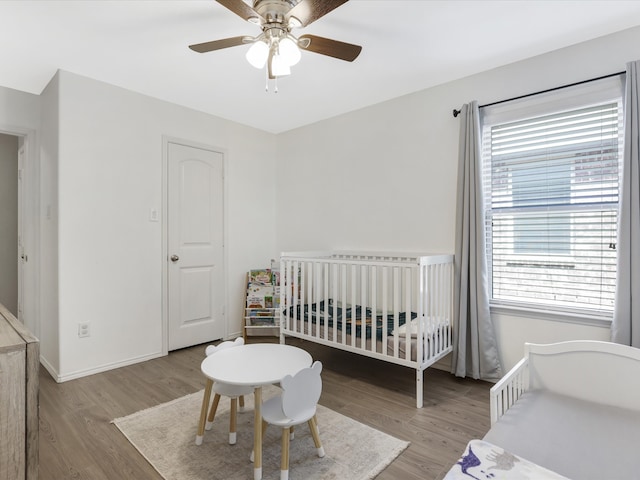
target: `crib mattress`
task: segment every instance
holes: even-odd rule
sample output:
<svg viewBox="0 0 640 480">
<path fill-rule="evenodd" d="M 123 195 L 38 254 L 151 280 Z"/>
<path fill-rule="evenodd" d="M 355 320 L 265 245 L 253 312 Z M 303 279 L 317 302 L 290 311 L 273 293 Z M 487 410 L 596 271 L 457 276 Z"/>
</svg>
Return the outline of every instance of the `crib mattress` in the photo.
<svg viewBox="0 0 640 480">
<path fill-rule="evenodd" d="M 533 390 L 525 393 L 492 427 L 484 438 L 488 442 L 501 446 L 513 453 L 572 479 L 592 480 L 624 480 L 638 477 L 638 447 L 640 443 L 640 412 L 590 402 L 542 390 Z"/>
<path fill-rule="evenodd" d="M 344 345 L 359 349 L 377 353 L 390 357 L 406 360 L 408 356 L 407 351 L 409 344 L 410 352 L 409 359 L 415 363 L 417 356 L 417 336 L 412 334 L 408 345 L 406 334 L 393 335 L 393 331 L 386 335 L 386 348 L 385 341 L 381 336 L 374 336 L 365 337 L 363 347 L 363 339 L 360 331 L 356 331 L 356 335 L 352 335 L 349 329 L 342 329 L 334 328 L 330 324 L 326 330 L 323 322 L 304 321 L 300 318 L 295 319 L 295 325 L 293 325 L 294 319 L 290 318 L 290 323 L 289 328 L 284 330 L 284 334 L 291 333 L 299 333 L 322 339 L 330 342 L 334 344 Z M 429 335 L 425 347 L 428 352 L 430 341 L 438 341 L 433 335 Z"/>
</svg>

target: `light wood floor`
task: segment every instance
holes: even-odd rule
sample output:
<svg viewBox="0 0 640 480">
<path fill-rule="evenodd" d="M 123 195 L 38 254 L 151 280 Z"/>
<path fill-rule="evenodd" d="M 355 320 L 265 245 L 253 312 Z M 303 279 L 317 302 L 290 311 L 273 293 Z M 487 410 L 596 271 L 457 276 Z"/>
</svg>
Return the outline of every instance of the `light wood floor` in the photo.
<svg viewBox="0 0 640 480">
<path fill-rule="evenodd" d="M 457 459 L 470 439 L 483 437 L 489 427 L 489 383 L 457 378 L 446 372 L 432 368 L 425 371 L 424 408 L 415 409 L 415 372 L 410 369 L 296 340 L 287 341 L 310 351 L 314 359 L 323 362 L 323 391 L 320 403 L 325 406 L 373 427 L 410 442 L 409 448 L 378 476 L 378 480 L 421 480 L 440 479 Z M 114 419 L 197 391 L 205 385 L 199 367 L 204 355 L 204 345 L 173 352 L 169 356 L 59 384 L 42 368 L 40 378 L 40 480 L 158 480 L 162 479 L 110 422 Z M 254 337 L 253 341 L 271 341 Z"/>
</svg>

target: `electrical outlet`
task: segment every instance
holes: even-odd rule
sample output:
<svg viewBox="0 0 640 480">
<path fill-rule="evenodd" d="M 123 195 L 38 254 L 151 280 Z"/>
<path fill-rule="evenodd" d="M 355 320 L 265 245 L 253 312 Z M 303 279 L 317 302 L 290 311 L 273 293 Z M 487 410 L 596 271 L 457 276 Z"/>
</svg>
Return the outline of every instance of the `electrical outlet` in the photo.
<svg viewBox="0 0 640 480">
<path fill-rule="evenodd" d="M 78 337 L 81 338 L 89 337 L 90 335 L 90 330 L 88 321 L 83 323 L 79 323 L 78 326 Z"/>
</svg>

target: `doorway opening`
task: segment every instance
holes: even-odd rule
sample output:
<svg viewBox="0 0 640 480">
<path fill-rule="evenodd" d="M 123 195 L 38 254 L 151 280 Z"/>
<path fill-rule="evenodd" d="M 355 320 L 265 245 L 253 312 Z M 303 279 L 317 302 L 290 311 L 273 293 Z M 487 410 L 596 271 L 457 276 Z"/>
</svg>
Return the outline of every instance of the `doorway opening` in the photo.
<svg viewBox="0 0 640 480">
<path fill-rule="evenodd" d="M 20 173 L 19 162 L 19 153 L 21 138 L 16 136 L 0 133 L 0 301 L 15 317 L 22 319 L 22 306 L 20 302 L 19 271 L 19 245 L 21 240 L 19 232 L 19 177 Z"/>
<path fill-rule="evenodd" d="M 36 160 L 35 134 L 33 130 L 0 125 L 0 302 L 37 337 L 40 337 L 39 306 L 39 219 L 39 166 Z"/>
</svg>

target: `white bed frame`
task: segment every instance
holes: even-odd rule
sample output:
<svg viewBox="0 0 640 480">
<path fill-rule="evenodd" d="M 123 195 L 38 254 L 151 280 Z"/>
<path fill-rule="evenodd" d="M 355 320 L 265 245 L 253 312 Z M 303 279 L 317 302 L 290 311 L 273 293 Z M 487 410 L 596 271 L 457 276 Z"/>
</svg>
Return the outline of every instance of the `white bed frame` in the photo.
<svg viewBox="0 0 640 480">
<path fill-rule="evenodd" d="M 453 297 L 453 281 L 454 263 L 453 255 L 419 255 L 403 253 L 353 252 L 288 252 L 282 254 L 280 260 L 280 342 L 285 343 L 285 336 L 295 337 L 412 368 L 416 370 L 416 404 L 419 409 L 423 406 L 423 371 L 452 351 Z M 393 325 L 392 335 L 366 337 L 366 328 L 356 328 L 356 319 L 347 313 L 341 322 L 329 320 L 330 311 L 336 312 L 335 306 L 358 306 L 376 313 Z M 322 301 L 327 306 L 330 300 L 332 306 L 324 311 L 318 323 L 301 313 Z M 407 327 L 401 329 L 398 321 L 403 312 L 408 313 Z M 418 314 L 409 329 L 410 312 Z M 352 334 L 347 334 L 345 324 Z M 384 320 L 375 320 L 381 325 Z"/>
<path fill-rule="evenodd" d="M 586 341 L 570 341 L 544 345 L 526 343 L 524 357 L 498 382 L 491 388 L 490 395 L 491 423 L 493 425 L 510 409 L 527 390 L 542 389 L 592 402 L 633 410 L 640 411 L 640 389 L 637 382 L 640 372 L 640 349 L 608 342 Z"/>
</svg>

